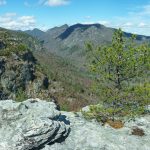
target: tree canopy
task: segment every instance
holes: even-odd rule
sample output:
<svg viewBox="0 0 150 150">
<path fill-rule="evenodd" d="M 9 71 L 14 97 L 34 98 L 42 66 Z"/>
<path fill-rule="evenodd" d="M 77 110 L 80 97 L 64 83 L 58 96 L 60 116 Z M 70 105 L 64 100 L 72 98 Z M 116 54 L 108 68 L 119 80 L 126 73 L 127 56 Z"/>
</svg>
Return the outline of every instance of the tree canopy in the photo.
<svg viewBox="0 0 150 150">
<path fill-rule="evenodd" d="M 89 67 L 95 78 L 94 91 L 101 96 L 101 102 L 102 100 L 107 108 L 112 108 L 113 114 L 121 111 L 127 109 L 132 111 L 135 106 L 141 109 L 146 105 L 150 104 L 150 85 L 149 81 L 150 67 L 150 49 L 149 44 L 146 43 L 140 44 L 136 42 L 136 37 L 137 36 L 133 35 L 129 38 L 125 38 L 121 29 L 115 31 L 111 44 L 109 44 L 102 46 L 95 46 L 88 42 L 86 45 L 88 51 L 90 63 Z"/>
</svg>

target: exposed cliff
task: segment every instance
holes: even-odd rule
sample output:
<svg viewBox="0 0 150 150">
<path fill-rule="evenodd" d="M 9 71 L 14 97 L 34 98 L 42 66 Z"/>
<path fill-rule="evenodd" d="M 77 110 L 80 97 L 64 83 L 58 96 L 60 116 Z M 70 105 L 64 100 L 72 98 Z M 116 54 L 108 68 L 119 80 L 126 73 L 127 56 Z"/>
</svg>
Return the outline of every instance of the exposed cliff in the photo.
<svg viewBox="0 0 150 150">
<path fill-rule="evenodd" d="M 43 98 L 44 95 L 45 97 L 47 93 L 49 92 L 45 93 L 48 88 L 49 84 L 48 77 L 38 70 L 38 66 L 34 57 L 30 51 L 23 51 L 25 52 L 13 53 L 8 56 L 4 56 L 0 58 L 0 99 L 4 99 L 11 98 L 20 100 L 28 97 L 39 97 Z M 47 99 L 48 97 L 48 95 L 47 95 Z"/>
<path fill-rule="evenodd" d="M 40 45 L 36 44 L 35 40 L 31 37 L 27 35 L 24 35 L 24 33 L 17 33 L 16 31 L 16 35 L 13 31 L 9 31 L 2 29 L 0 31 L 0 99 L 6 99 L 11 98 L 15 99 L 19 101 L 30 97 L 39 97 L 43 98 L 45 97 L 49 97 L 48 89 L 49 83 L 47 76 L 43 73 L 38 63 L 32 53 L 32 50 L 36 50 L 37 49 L 39 45 L 39 49 L 41 48 Z"/>
</svg>

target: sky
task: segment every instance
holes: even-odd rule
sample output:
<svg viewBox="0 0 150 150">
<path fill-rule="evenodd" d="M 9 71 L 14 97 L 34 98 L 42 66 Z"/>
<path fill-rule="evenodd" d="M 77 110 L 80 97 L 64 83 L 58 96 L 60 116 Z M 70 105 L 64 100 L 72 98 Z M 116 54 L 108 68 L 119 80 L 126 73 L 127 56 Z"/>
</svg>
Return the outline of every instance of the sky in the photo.
<svg viewBox="0 0 150 150">
<path fill-rule="evenodd" d="M 108 27 L 118 28 L 122 28 L 124 31 L 139 34 L 146 35 L 150 36 L 150 0 L 0 0 L 0 27 L 16 30 L 26 30 L 36 28 L 38 28 L 44 31 L 55 26 L 60 26 L 64 24 L 72 25 L 77 23 L 88 24 L 99 23 L 104 25 Z"/>
</svg>

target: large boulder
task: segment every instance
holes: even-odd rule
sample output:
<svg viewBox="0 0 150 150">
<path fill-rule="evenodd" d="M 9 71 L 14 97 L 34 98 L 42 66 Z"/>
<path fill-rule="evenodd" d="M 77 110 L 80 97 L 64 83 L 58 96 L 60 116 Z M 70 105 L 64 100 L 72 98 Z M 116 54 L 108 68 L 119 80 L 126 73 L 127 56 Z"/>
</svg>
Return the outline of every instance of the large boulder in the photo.
<svg viewBox="0 0 150 150">
<path fill-rule="evenodd" d="M 57 106 L 52 102 L 48 102 L 42 101 L 38 99 L 31 99 L 21 103 L 17 103 L 11 100 L 1 101 L 0 102 L 0 150 L 29 150 L 38 149 L 42 148 L 45 144 L 49 144 L 58 140 L 64 141 L 65 137 L 69 134 L 69 125 L 64 123 L 63 120 L 59 120 L 59 119 L 61 115 L 59 111 L 57 110 Z"/>
</svg>

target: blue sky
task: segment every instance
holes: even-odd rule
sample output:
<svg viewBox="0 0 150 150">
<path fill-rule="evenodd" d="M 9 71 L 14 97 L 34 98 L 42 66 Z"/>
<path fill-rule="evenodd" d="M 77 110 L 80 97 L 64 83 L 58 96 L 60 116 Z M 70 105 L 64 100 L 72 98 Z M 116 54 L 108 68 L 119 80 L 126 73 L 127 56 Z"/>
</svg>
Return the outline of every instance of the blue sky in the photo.
<svg viewBox="0 0 150 150">
<path fill-rule="evenodd" d="M 20 29 L 24 30 L 28 29 L 39 28 L 43 30 L 46 30 L 55 26 L 59 26 L 65 24 L 71 25 L 77 23 L 82 23 L 86 24 L 99 23 L 103 24 L 108 27 L 121 28 L 125 31 L 140 34 L 150 35 L 150 0 L 0 0 L 0 26 L 11 29 L 16 29 L 16 30 Z"/>
</svg>

